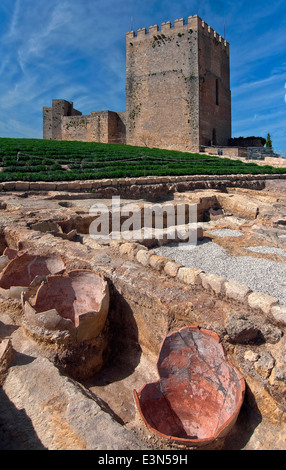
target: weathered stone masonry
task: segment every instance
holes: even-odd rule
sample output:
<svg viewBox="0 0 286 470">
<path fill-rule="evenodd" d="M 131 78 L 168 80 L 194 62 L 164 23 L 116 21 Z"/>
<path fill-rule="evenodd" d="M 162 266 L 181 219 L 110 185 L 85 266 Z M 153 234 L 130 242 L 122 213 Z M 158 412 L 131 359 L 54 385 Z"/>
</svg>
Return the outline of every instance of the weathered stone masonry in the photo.
<svg viewBox="0 0 286 470">
<path fill-rule="evenodd" d="M 126 111 L 119 113 L 108 111 L 97 111 L 85 116 L 73 108 L 73 103 L 63 100 L 53 100 L 52 107 L 43 108 L 43 139 L 89 141 L 109 143 L 119 143 L 191 151 L 198 151 L 201 146 L 216 145 L 227 146 L 231 135 L 231 96 L 230 87 L 229 44 L 200 18 L 196 15 L 188 18 L 187 24 L 183 19 L 175 20 L 173 27 L 170 22 L 162 23 L 160 30 L 158 25 L 150 26 L 148 31 L 144 28 L 126 34 Z"/>
</svg>

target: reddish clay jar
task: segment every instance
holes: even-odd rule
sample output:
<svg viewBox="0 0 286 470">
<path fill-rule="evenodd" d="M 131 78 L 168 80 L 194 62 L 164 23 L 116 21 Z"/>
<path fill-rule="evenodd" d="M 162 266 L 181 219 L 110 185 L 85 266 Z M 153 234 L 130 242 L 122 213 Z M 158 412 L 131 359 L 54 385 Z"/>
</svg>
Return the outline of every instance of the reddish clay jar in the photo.
<svg viewBox="0 0 286 470">
<path fill-rule="evenodd" d="M 186 327 L 167 336 L 162 345 L 157 363 L 157 367 L 160 378 L 157 382 L 146 384 L 138 393 L 134 390 L 135 401 L 140 414 L 147 427 L 162 437 L 186 445 L 199 447 L 224 438 L 236 422 L 244 398 L 245 384 L 243 377 L 227 360 L 219 338 L 214 332 L 197 327 Z"/>
<path fill-rule="evenodd" d="M 61 323 L 63 329 L 69 330 L 75 341 L 80 342 L 90 340 L 96 338 L 102 330 L 106 321 L 109 308 L 109 289 L 106 280 L 98 273 L 88 270 L 75 270 L 65 274 L 47 276 L 46 282 L 41 284 L 36 293 L 34 300 L 26 301 L 24 307 L 25 317 L 28 322 L 42 328 L 53 331 L 58 329 Z"/>
<path fill-rule="evenodd" d="M 87 379 L 99 371 L 107 360 L 109 349 L 109 331 L 107 318 L 109 310 L 110 296 L 108 284 L 104 277 L 99 273 L 89 270 L 81 269 L 58 275 L 47 276 L 45 281 L 39 287 L 34 298 L 24 299 L 24 316 L 23 323 L 25 330 L 43 349 L 55 363 L 59 367 L 75 379 Z"/>
<path fill-rule="evenodd" d="M 62 259 L 59 255 L 44 255 L 30 254 L 26 252 L 17 252 L 16 250 L 6 249 L 2 257 L 6 258 L 6 265 L 0 275 L 0 293 L 9 297 L 21 299 L 21 293 L 33 293 L 35 287 L 39 285 L 48 275 L 62 273 L 65 269 L 65 265 Z"/>
</svg>

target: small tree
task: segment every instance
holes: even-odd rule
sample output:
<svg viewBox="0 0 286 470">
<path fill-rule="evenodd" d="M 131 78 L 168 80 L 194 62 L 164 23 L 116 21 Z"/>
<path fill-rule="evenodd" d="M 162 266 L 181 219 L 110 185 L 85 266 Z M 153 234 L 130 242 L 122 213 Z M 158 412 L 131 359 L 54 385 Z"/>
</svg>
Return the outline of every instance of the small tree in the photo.
<svg viewBox="0 0 286 470">
<path fill-rule="evenodd" d="M 269 132 L 267 135 L 266 143 L 266 147 L 268 148 L 272 148 L 272 142 L 271 137 Z"/>
</svg>

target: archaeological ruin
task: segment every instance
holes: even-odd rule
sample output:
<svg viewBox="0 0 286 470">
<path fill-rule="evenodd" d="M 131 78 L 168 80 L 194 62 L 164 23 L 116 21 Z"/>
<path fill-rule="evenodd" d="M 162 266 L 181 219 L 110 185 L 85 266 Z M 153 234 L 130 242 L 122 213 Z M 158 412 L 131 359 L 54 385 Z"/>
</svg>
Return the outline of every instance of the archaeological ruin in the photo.
<svg viewBox="0 0 286 470">
<path fill-rule="evenodd" d="M 285 177 L 281 175 L 237 175 L 226 177 L 189 176 L 47 183 L 9 182 L 1 185 L 0 328 L 0 448 L 7 449 L 173 451 L 199 449 L 285 450 L 286 414 L 285 410 L 286 374 L 285 356 L 286 306 L 286 204 Z M 140 210 L 156 205 L 195 206 L 197 213 L 197 244 L 193 245 L 156 234 L 144 239 L 108 238 L 92 238 L 90 228 L 99 215 L 90 208 L 103 203 L 111 210 L 108 216 L 112 221 L 111 202 L 113 195 L 120 196 L 121 208 L 127 204 Z M 119 213 L 121 227 L 126 221 L 126 214 Z"/>
</svg>

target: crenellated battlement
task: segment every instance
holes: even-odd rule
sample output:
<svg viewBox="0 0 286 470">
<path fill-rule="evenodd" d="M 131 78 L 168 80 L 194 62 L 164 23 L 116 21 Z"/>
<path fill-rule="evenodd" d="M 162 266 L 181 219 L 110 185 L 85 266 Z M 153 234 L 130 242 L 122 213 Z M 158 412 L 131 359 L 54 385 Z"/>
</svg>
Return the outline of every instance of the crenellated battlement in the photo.
<svg viewBox="0 0 286 470">
<path fill-rule="evenodd" d="M 128 32 L 126 35 L 127 42 L 128 41 L 136 38 L 140 40 L 144 39 L 150 35 L 154 35 L 160 32 L 163 34 L 167 34 L 171 32 L 175 32 L 182 33 L 189 30 L 200 31 L 211 39 L 217 41 L 217 44 L 220 44 L 225 47 L 229 46 L 228 42 L 220 35 L 215 31 L 204 21 L 197 15 L 188 17 L 187 23 L 184 18 L 176 19 L 173 24 L 170 21 L 164 22 L 159 26 L 158 24 L 149 27 L 148 30 L 145 27 L 137 30 L 137 32 L 133 31 Z"/>
</svg>

